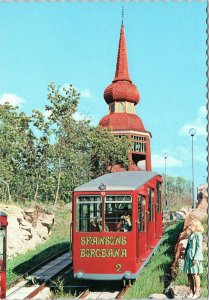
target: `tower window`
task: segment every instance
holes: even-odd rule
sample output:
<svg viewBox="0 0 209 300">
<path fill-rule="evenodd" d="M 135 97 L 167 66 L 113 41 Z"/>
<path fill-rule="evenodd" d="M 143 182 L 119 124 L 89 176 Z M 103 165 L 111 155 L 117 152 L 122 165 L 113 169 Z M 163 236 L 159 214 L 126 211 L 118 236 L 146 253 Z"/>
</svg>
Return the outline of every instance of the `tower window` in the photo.
<svg viewBox="0 0 209 300">
<path fill-rule="evenodd" d="M 133 104 L 128 102 L 126 106 L 126 109 L 128 113 L 132 113 L 133 111 L 132 107 L 133 105 Z"/>
<path fill-rule="evenodd" d="M 125 108 L 124 103 L 120 102 L 118 104 L 118 110 L 117 108 L 118 112 L 124 112 L 125 110 Z"/>
<path fill-rule="evenodd" d="M 115 107 L 115 103 L 111 103 L 109 106 L 110 113 L 114 113 Z"/>
</svg>

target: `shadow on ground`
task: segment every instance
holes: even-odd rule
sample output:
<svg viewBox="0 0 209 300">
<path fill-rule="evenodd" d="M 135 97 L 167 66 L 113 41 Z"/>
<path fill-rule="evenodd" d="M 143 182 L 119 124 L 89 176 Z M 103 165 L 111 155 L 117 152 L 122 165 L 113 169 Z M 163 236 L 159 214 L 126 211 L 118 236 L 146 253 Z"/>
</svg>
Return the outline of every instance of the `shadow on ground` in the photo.
<svg viewBox="0 0 209 300">
<path fill-rule="evenodd" d="M 45 249 L 37 254 L 36 254 L 26 261 L 22 263 L 21 263 L 13 269 L 13 272 L 18 275 L 22 275 L 27 272 L 31 269 L 35 267 L 50 257 L 65 249 L 70 248 L 70 244 L 67 242 L 63 242 L 49 247 Z"/>
</svg>

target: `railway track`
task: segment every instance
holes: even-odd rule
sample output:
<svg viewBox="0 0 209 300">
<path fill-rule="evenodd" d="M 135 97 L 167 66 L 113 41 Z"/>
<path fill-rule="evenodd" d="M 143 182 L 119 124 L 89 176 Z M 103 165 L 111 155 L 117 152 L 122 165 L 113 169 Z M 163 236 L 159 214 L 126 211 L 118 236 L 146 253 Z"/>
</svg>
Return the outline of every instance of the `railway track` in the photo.
<svg viewBox="0 0 209 300">
<path fill-rule="evenodd" d="M 122 299 L 125 294 L 131 286 L 128 285 L 122 288 L 110 289 L 104 289 L 91 291 L 90 289 L 87 289 L 79 295 L 76 299 Z"/>
<path fill-rule="evenodd" d="M 9 300 L 16 299 L 21 300 L 26 299 L 30 299 L 34 298 L 37 294 L 45 288 L 48 282 L 67 268 L 69 268 L 72 263 L 70 256 L 69 249 L 66 253 L 66 249 L 60 252 L 52 257 L 48 259 L 29 271 L 8 286 L 6 295 L 6 299 L 11 299 Z"/>
</svg>

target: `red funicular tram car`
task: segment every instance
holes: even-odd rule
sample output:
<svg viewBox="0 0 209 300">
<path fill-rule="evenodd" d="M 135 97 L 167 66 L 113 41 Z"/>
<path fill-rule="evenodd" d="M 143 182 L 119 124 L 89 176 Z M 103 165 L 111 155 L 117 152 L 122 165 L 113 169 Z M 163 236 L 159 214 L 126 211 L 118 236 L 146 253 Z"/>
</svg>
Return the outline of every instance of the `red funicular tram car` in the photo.
<svg viewBox="0 0 209 300">
<path fill-rule="evenodd" d="M 8 224 L 7 221 L 7 216 L 4 212 L 0 211 L 0 299 L 2 299 L 6 298 L 6 228 Z"/>
<path fill-rule="evenodd" d="M 109 173 L 95 179 L 76 188 L 73 194 L 73 238 L 72 242 L 73 267 L 74 277 L 82 279 L 103 280 L 134 280 L 139 274 L 159 244 L 162 236 L 162 212 L 161 191 L 162 177 L 154 172 L 140 171 L 130 171 L 126 172 Z"/>
</svg>

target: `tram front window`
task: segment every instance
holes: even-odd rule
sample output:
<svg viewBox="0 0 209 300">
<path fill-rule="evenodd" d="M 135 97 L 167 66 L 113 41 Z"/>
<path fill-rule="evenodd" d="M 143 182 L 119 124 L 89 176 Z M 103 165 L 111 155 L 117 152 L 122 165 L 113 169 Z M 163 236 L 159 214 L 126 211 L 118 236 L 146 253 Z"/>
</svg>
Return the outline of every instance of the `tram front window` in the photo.
<svg viewBox="0 0 209 300">
<path fill-rule="evenodd" d="M 81 196 L 77 197 L 76 220 L 76 225 L 77 231 L 82 232 L 97 232 L 102 231 L 102 200 L 100 196 Z"/>
<path fill-rule="evenodd" d="M 132 227 L 132 200 L 131 196 L 125 195 L 114 195 L 112 196 L 106 196 L 105 201 L 105 230 L 111 231 L 113 232 L 120 231 L 124 232 L 131 231 Z"/>
<path fill-rule="evenodd" d="M 4 247 L 5 239 L 5 228 L 0 228 L 0 272 L 4 270 L 5 266 L 5 245 Z"/>
</svg>

